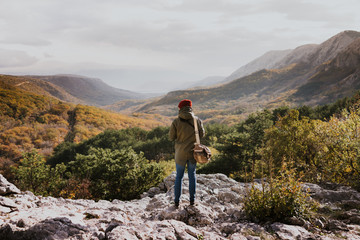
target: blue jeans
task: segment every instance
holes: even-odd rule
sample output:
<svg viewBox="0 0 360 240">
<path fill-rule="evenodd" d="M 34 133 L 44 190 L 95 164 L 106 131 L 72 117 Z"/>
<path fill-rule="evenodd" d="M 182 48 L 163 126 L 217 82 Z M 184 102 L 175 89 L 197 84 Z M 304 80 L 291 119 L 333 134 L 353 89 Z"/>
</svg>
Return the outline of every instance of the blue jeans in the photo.
<svg viewBox="0 0 360 240">
<path fill-rule="evenodd" d="M 188 174 L 189 182 L 189 187 L 190 201 L 195 201 L 196 185 L 196 163 L 194 163 L 194 164 L 189 161 L 187 161 Z M 175 189 L 175 197 L 174 202 L 179 203 L 182 190 L 182 186 L 183 178 L 185 170 L 185 166 L 182 166 L 178 164 L 176 164 L 176 170 Z"/>
</svg>

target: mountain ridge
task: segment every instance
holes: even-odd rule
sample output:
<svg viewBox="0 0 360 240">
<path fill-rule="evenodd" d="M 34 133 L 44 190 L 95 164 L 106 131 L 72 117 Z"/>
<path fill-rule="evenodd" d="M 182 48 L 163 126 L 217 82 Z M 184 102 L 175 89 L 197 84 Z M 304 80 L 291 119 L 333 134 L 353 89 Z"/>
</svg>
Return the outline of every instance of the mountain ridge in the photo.
<svg viewBox="0 0 360 240">
<path fill-rule="evenodd" d="M 62 88 L 50 82 L 43 81 L 29 76 L 20 76 L 4 75 L 0 75 L 0 82 L 4 83 L 15 88 L 15 89 L 19 89 L 36 94 L 43 95 L 56 98 L 60 100 L 77 104 L 85 104 L 84 101 L 70 94 Z"/>
<path fill-rule="evenodd" d="M 335 57 L 337 53 L 344 49 L 348 45 L 356 38 L 360 37 L 360 33 L 355 31 L 347 30 L 335 35 L 324 42 L 320 44 L 306 44 L 298 47 L 294 49 L 270 51 L 241 67 L 234 72 L 226 78 L 224 82 L 228 82 L 237 79 L 255 72 L 262 69 L 279 69 L 287 66 L 291 64 L 296 63 L 305 62 L 313 64 L 314 66 L 318 65 Z"/>
<path fill-rule="evenodd" d="M 270 51 L 266 53 L 245 65 L 241 67 L 224 79 L 224 83 L 232 81 L 245 76 L 253 73 L 262 69 L 273 68 L 277 62 L 281 60 L 289 54 L 292 50 L 288 49 L 290 50 L 286 50 Z"/>
<path fill-rule="evenodd" d="M 357 38 L 342 51 L 332 60 L 324 63 L 317 68 L 317 74 L 308 79 L 306 83 L 300 87 L 294 95 L 295 99 L 301 99 L 306 104 L 310 104 L 313 102 L 309 95 L 313 97 L 321 98 L 321 95 L 325 95 L 320 102 L 323 103 L 331 99 L 344 97 L 353 94 L 356 90 L 360 89 L 360 38 Z"/>
<path fill-rule="evenodd" d="M 174 91 L 169 93 L 163 97 L 150 103 L 144 105 L 137 111 L 144 112 L 163 112 L 169 115 L 176 115 L 177 111 L 176 107 L 172 107 L 183 98 L 188 98 L 194 101 L 194 106 L 201 105 L 197 110 L 201 114 L 205 112 L 217 114 L 216 109 L 220 113 L 220 108 L 227 109 L 231 112 L 235 109 L 245 109 L 242 113 L 251 113 L 249 112 L 271 107 L 275 107 L 283 105 L 296 106 L 304 104 L 314 105 L 332 102 L 338 98 L 351 95 L 358 89 L 360 89 L 360 77 L 356 68 L 359 63 L 358 58 L 360 33 L 353 31 L 344 31 L 317 45 L 304 45 L 297 48 L 286 55 L 282 60 L 278 61 L 275 65 L 282 68 L 267 69 L 263 69 L 248 75 L 223 84 L 219 86 L 203 89 Z M 352 79 L 345 82 L 348 84 L 341 84 L 344 79 Z M 206 118 L 212 114 L 205 114 Z M 317 88 L 321 82 L 321 88 Z M 336 93 L 336 89 L 342 91 Z M 325 79 L 329 79 L 328 83 Z"/>
<path fill-rule="evenodd" d="M 128 99 L 137 99 L 146 98 L 146 95 L 112 87 L 107 84 L 102 80 L 97 78 L 93 78 L 75 75 L 58 74 L 60 75 L 30 76 L 33 78 L 39 79 L 53 84 L 59 86 L 71 95 L 75 96 L 90 105 L 98 106 L 102 106 L 111 104 L 121 100 Z"/>
<path fill-rule="evenodd" d="M 316 50 L 310 57 L 310 59 L 308 59 L 313 66 L 317 66 L 323 63 L 331 60 L 348 46 L 355 40 L 360 37 L 360 32 L 352 31 L 348 30 L 337 34 L 319 45 Z"/>
</svg>

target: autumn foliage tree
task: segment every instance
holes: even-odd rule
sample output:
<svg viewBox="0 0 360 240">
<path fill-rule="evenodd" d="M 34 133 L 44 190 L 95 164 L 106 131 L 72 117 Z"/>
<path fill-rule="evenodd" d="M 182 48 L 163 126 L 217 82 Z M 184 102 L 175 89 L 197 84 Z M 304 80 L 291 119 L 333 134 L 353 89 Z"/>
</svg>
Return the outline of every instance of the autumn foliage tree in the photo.
<svg viewBox="0 0 360 240">
<path fill-rule="evenodd" d="M 349 112 L 344 110 L 341 115 L 331 117 L 329 121 L 311 120 L 308 118 L 299 119 L 299 114 L 297 110 L 292 110 L 289 115 L 280 119 L 273 127 L 266 131 L 265 138 L 265 145 L 262 150 L 263 158 L 267 163 L 269 170 L 279 170 L 284 163 L 296 169 L 299 174 L 303 174 L 308 181 L 317 182 L 323 182 L 328 181 L 355 186 L 359 186 L 360 162 L 360 110 L 355 108 Z"/>
</svg>

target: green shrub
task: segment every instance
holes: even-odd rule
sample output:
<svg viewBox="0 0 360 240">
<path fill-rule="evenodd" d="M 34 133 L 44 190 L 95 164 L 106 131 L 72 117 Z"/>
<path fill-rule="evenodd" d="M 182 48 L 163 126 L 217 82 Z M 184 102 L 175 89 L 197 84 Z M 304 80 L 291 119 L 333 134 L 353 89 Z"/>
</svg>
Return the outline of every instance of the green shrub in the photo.
<svg viewBox="0 0 360 240">
<path fill-rule="evenodd" d="M 168 161 L 162 160 L 157 163 L 163 168 L 164 174 L 165 177 L 169 176 L 172 172 L 176 171 L 176 168 L 175 161 Z"/>
<path fill-rule="evenodd" d="M 158 184 L 163 180 L 164 174 L 163 168 L 158 163 L 149 163 L 147 159 L 145 159 L 142 153 L 138 154 L 130 147 L 119 150 L 115 150 L 99 148 L 90 148 L 90 149 L 87 155 L 77 154 L 76 160 L 69 163 L 72 169 L 73 174 L 80 179 L 86 179 L 90 181 L 89 191 L 94 199 L 106 199 L 110 200 L 114 199 L 127 200 L 137 198 L 141 193 Z"/>
<path fill-rule="evenodd" d="M 16 183 L 19 188 L 23 190 L 28 190 L 33 192 L 34 194 L 48 196 L 46 195 L 59 196 L 61 189 L 65 186 L 66 182 L 64 176 L 66 168 L 65 164 L 59 164 L 52 168 L 48 165 L 46 163 L 42 156 L 38 154 L 34 149 L 32 152 L 25 153 L 22 159 L 17 167 L 12 167 L 12 170 L 17 180 Z"/>
<path fill-rule="evenodd" d="M 215 173 L 219 172 L 228 175 L 241 171 L 253 172 L 256 164 L 256 161 L 261 159 L 258 149 L 263 146 L 263 140 L 265 132 L 265 129 L 270 128 L 273 124 L 271 111 L 265 110 L 263 111 L 252 114 L 244 121 L 240 123 L 233 128 L 225 130 L 227 134 L 223 135 L 218 131 L 222 128 L 215 129 L 218 134 L 216 148 L 221 152 L 212 162 L 201 169 L 198 173 Z"/>
<path fill-rule="evenodd" d="M 270 183 L 262 183 L 262 188 L 258 188 L 254 183 L 251 188 L 250 188 L 244 200 L 244 209 L 247 216 L 249 218 L 256 221 L 282 221 L 282 222 L 291 217 L 302 217 L 307 218 L 312 210 L 315 210 L 316 206 L 315 203 L 310 200 L 308 194 L 303 191 L 300 181 L 295 178 L 294 172 L 283 169 L 281 175 L 271 180 Z"/>
<path fill-rule="evenodd" d="M 173 143 L 168 140 L 169 127 L 157 127 L 150 131 L 148 131 L 138 128 L 130 128 L 118 130 L 107 130 L 87 140 L 77 144 L 70 142 L 63 142 L 56 147 L 52 156 L 48 159 L 48 163 L 53 166 L 59 163 L 67 163 L 75 160 L 76 154 L 88 155 L 90 147 L 97 148 L 104 148 L 115 150 L 130 147 L 138 153 L 143 152 L 146 159 L 159 161 L 162 160 L 169 160 L 173 158 L 174 152 Z"/>
</svg>

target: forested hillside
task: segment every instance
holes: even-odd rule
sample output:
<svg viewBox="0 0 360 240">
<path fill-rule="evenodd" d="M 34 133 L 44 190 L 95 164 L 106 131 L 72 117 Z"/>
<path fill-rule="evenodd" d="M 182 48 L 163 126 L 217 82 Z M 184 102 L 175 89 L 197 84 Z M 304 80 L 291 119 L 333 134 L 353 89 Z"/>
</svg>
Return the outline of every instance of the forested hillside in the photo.
<svg viewBox="0 0 360 240">
<path fill-rule="evenodd" d="M 7 171 L 10 165 L 22 158 L 22 154 L 36 149 L 38 153 L 44 156 L 48 156 L 52 154 L 53 148 L 64 141 L 78 143 L 97 135 L 107 129 L 123 129 L 133 127 L 137 127 L 150 130 L 155 127 L 169 124 L 169 120 L 158 115 L 148 116 L 145 114 L 139 114 L 132 116 L 123 115 L 93 107 L 82 105 L 69 104 L 48 96 L 34 94 L 17 88 L 6 83 L 6 81 L 11 81 L 8 76 L 2 77 L 0 79 L 0 161 L 2 171 Z"/>
</svg>

